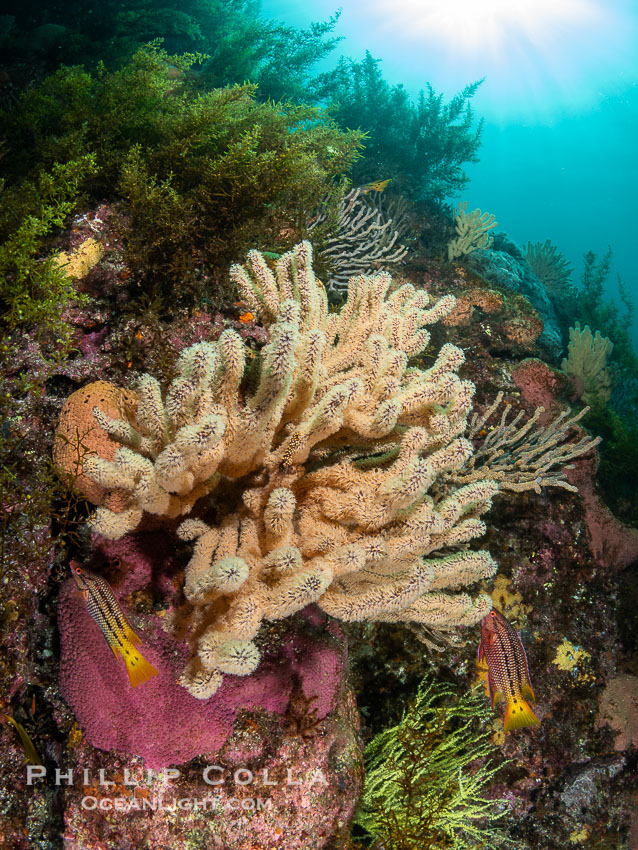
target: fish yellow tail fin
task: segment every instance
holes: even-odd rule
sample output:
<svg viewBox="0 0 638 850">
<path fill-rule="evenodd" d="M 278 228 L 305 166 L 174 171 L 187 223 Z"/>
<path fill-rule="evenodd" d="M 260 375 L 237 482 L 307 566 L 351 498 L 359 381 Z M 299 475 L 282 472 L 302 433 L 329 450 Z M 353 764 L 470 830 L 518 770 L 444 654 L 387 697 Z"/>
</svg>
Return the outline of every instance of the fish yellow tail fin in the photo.
<svg viewBox="0 0 638 850">
<path fill-rule="evenodd" d="M 121 645 L 118 650 L 124 659 L 129 677 L 132 688 L 146 682 L 158 674 L 157 669 L 152 666 L 139 652 L 135 647 L 130 639 L 126 639 Z"/>
<path fill-rule="evenodd" d="M 505 733 L 515 729 L 522 728 L 540 724 L 540 722 L 527 702 L 520 697 L 515 701 L 512 699 L 508 700 L 505 714 L 504 723 Z"/>
</svg>

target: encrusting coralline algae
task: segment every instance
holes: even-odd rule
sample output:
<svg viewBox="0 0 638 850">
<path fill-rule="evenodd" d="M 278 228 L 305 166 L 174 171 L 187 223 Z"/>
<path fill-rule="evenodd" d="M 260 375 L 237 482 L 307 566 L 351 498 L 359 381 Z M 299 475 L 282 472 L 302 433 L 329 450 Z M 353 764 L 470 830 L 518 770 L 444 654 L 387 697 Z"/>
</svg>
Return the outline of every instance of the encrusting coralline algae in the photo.
<svg viewBox="0 0 638 850">
<path fill-rule="evenodd" d="M 466 594 L 468 586 L 495 573 L 496 565 L 489 552 L 467 550 L 467 544 L 485 532 L 482 517 L 506 477 L 511 489 L 538 489 L 539 482 L 567 486 L 551 468 L 589 450 L 596 441 L 585 439 L 567 447 L 563 442 L 568 421 L 539 440 L 535 427 L 511 431 L 498 454 L 498 470 L 491 476 L 488 452 L 477 467 L 469 419 L 475 387 L 457 375 L 465 356 L 459 347 L 445 343 L 429 368 L 412 367 L 408 361 L 429 346 L 429 326 L 446 316 L 456 304 L 451 294 L 432 304 L 428 294 L 406 284 L 393 289 L 389 274 L 352 278 L 344 307 L 330 314 L 325 290 L 312 271 L 311 245 L 303 242 L 278 260 L 273 274 L 262 254 L 250 251 L 246 267 L 232 266 L 231 275 L 247 305 L 269 332 L 254 390 L 246 389 L 244 342 L 234 330 L 226 330 L 217 342 L 196 344 L 183 352 L 166 393 L 151 375 L 142 375 L 118 417 L 96 404 L 91 410 L 94 422 L 85 430 L 87 388 L 81 389 L 83 409 L 75 413 L 77 392 L 67 400 L 56 439 L 56 461 L 68 474 L 90 479 L 104 489 L 90 525 L 104 537 L 116 539 L 134 531 L 146 513 L 169 519 L 185 515 L 198 503 L 198 517 L 183 520 L 177 536 L 195 545 L 184 576 L 184 604 L 165 618 L 168 629 L 191 644 L 193 654 L 179 681 L 195 696 L 204 700 L 216 692 L 226 673 L 245 675 L 254 671 L 261 657 L 254 640 L 263 622 L 284 618 L 315 602 L 327 613 L 342 620 L 412 621 L 440 631 L 478 622 L 492 606 L 489 596 Z M 241 494 L 214 526 L 206 522 L 206 500 L 230 482 L 237 482 Z M 95 430 L 115 444 L 106 454 L 91 446 Z M 69 445 L 89 448 L 71 465 Z"/>
</svg>

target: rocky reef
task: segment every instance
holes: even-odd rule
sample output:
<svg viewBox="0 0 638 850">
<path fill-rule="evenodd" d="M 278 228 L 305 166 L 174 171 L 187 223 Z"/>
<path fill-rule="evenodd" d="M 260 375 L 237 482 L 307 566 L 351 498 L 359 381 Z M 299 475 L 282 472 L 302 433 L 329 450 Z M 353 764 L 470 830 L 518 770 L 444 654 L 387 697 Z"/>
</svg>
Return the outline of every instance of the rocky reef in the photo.
<svg viewBox="0 0 638 850">
<path fill-rule="evenodd" d="M 78 283 L 91 300 L 67 313 L 76 352 L 55 359 L 56 342 L 27 329 L 15 330 L 4 353 L 3 372 L 11 399 L 3 427 L 19 462 L 4 501 L 3 708 L 25 731 L 39 758 L 28 785 L 24 740 L 10 724 L 2 724 L 3 842 L 10 847 L 355 847 L 358 839 L 348 831 L 363 782 L 362 741 L 398 722 L 426 671 L 465 690 L 475 682 L 476 624 L 492 601 L 523 632 L 541 727 L 504 736 L 499 716 L 488 731 L 504 760 L 490 780 L 489 794 L 506 802 L 501 824 L 520 848 L 631 846 L 636 744 L 630 709 L 635 691 L 635 642 L 627 599 L 636 598 L 637 533 L 616 519 L 596 493 L 595 442 L 569 413 L 570 381 L 549 359 L 540 336 L 544 324 L 529 299 L 464 266 L 413 257 L 404 274 L 358 282 L 345 306 L 330 312 L 304 246 L 275 266 L 259 254 L 235 272 L 243 304 L 211 311 L 176 306 L 170 316 L 127 311 L 128 281 L 114 223 L 95 209 L 61 245 L 71 253 L 90 235 L 104 247 Z M 158 675 L 134 690 L 67 575 L 72 560 L 105 576 Z M 77 392 L 91 411 L 72 454 L 74 420 L 66 400 Z M 54 450 L 63 483 L 41 459 L 52 456 L 55 423 L 63 421 L 66 451 Z M 250 663 L 241 669 L 220 649 L 219 636 L 249 653 Z M 258 603 L 252 630 L 237 630 L 246 600 Z M 242 582 L 222 585 L 219 563 L 232 561 Z M 230 349 L 246 358 L 232 381 Z M 182 451 L 189 434 L 207 458 Z M 216 687 L 193 694 L 210 673 Z M 217 527 L 227 529 L 219 539 L 205 538 Z M 252 442 L 249 424 L 263 436 Z"/>
</svg>

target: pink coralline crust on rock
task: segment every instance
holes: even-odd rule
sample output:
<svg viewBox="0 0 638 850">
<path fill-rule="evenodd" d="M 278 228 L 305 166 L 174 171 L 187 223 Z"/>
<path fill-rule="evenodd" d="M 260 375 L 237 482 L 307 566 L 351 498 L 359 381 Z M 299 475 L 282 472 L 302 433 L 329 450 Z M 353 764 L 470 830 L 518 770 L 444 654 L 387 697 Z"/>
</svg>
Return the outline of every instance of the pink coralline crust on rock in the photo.
<svg viewBox="0 0 638 850">
<path fill-rule="evenodd" d="M 566 470 L 566 479 L 578 489 L 581 503 L 585 513 L 585 520 L 589 534 L 589 542 L 591 553 L 600 566 L 615 569 L 623 569 L 638 558 L 638 530 L 625 525 L 605 506 L 595 491 L 595 477 L 598 460 L 597 454 L 575 460 L 572 469 Z M 530 407 L 543 406 L 548 411 L 557 405 L 557 397 L 569 386 L 565 375 L 539 360 L 530 358 L 525 360 L 512 371 L 512 378 L 521 391 L 523 399 Z"/>
<path fill-rule="evenodd" d="M 604 726 L 609 726 L 617 733 L 614 744 L 616 750 L 620 751 L 633 747 L 638 747 L 638 677 L 632 675 L 625 674 L 610 678 L 600 698 L 599 711 L 596 720 L 596 728 L 599 729 Z"/>
<path fill-rule="evenodd" d="M 93 783 L 88 789 L 79 782 L 61 788 L 64 798 L 64 850 L 157 850 L 202 850 L 324 850 L 342 845 L 361 792 L 363 781 L 363 755 L 359 737 L 359 720 L 354 696 L 347 688 L 336 710 L 317 726 L 312 739 L 291 731 L 281 732 L 267 723 L 249 723 L 236 730 L 214 762 L 201 761 L 182 768 L 180 777 L 169 780 L 162 774 L 149 777 L 139 758 L 120 761 L 81 742 L 72 754 L 75 772 L 86 770 Z M 115 788 L 98 786 L 99 771 L 103 769 L 106 780 L 116 782 Z M 141 787 L 124 786 L 123 768 Z M 87 796 L 96 798 L 96 808 L 90 808 L 82 801 Z M 210 785 L 205 783 L 204 772 L 210 764 L 209 780 L 221 784 Z M 141 809 L 144 800 L 152 806 L 161 798 L 163 806 Z M 130 811 L 126 808 L 136 795 L 137 802 Z M 178 809 L 170 810 L 177 801 L 186 801 Z M 120 810 L 114 810 L 113 797 L 119 800 Z"/>
<path fill-rule="evenodd" d="M 107 328 L 103 327 L 98 330 L 90 331 L 82 336 L 79 345 L 80 350 L 84 358 L 91 359 L 96 358 L 99 352 L 107 334 Z"/>
<path fill-rule="evenodd" d="M 615 517 L 595 492 L 594 483 L 595 473 L 598 461 L 597 457 L 580 459 L 566 474 L 567 480 L 578 488 L 585 513 L 585 518 L 589 535 L 591 553 L 601 566 L 617 570 L 623 569 L 638 559 L 638 529 L 627 526 Z"/>
<path fill-rule="evenodd" d="M 225 328 L 223 317 L 218 313 L 214 315 L 202 310 L 197 310 L 191 315 L 190 320 L 186 325 L 169 325 L 163 329 L 165 342 L 176 351 L 181 351 L 193 344 L 204 341 L 213 341 L 217 340 Z M 147 344 L 153 344 L 153 334 L 149 332 L 144 339 Z"/>
<path fill-rule="evenodd" d="M 512 379 L 521 392 L 525 402 L 534 408 L 541 406 L 548 412 L 556 403 L 557 396 L 567 387 L 567 379 L 562 373 L 540 360 L 533 358 L 529 358 L 522 361 L 512 372 Z"/>
<path fill-rule="evenodd" d="M 157 769 L 173 764 L 183 764 L 198 755 L 213 757 L 231 734 L 237 712 L 243 708 L 264 709 L 282 716 L 286 712 L 294 686 L 298 684 L 321 720 L 337 705 L 342 690 L 346 652 L 345 641 L 336 623 L 328 622 L 324 615 L 312 611 L 288 621 L 268 637 L 260 665 L 252 675 L 246 677 L 227 675 L 218 692 L 208 700 L 197 700 L 175 682 L 189 655 L 187 646 L 175 640 L 163 631 L 159 615 L 129 616 L 131 624 L 142 640 L 141 653 L 158 671 L 158 675 L 136 688 L 131 687 L 122 658 L 115 659 L 98 626 L 88 613 L 85 602 L 71 578 L 61 586 L 58 605 L 58 622 L 61 640 L 60 691 L 78 720 L 87 741 L 95 747 L 143 757 L 148 767 Z"/>
<path fill-rule="evenodd" d="M 265 329 L 254 322 L 243 323 L 219 312 L 213 314 L 202 311 L 194 311 L 187 325 L 181 326 L 168 326 L 165 330 L 164 341 L 179 352 L 191 345 L 204 341 L 216 341 L 224 330 L 231 327 L 243 338 L 250 338 L 262 344 L 267 341 L 267 334 Z M 146 342 L 148 344 L 152 344 L 152 333 L 148 332 Z"/>
</svg>

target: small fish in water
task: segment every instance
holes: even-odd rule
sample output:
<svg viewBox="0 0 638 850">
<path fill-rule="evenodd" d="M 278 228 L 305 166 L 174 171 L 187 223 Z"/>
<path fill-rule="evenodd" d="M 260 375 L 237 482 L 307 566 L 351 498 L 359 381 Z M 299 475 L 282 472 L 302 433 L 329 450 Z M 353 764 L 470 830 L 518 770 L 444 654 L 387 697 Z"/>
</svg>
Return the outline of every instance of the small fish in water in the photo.
<svg viewBox="0 0 638 850">
<path fill-rule="evenodd" d="M 381 192 L 386 188 L 393 178 L 389 178 L 385 180 L 374 181 L 361 187 L 360 186 L 362 194 L 366 194 L 372 191 Z"/>
<path fill-rule="evenodd" d="M 535 700 L 531 684 L 525 651 L 518 632 L 499 611 L 493 609 L 481 620 L 481 640 L 479 646 L 479 661 L 485 659 L 487 666 L 487 679 L 492 708 L 497 700 L 505 700 L 506 704 L 504 723 L 505 731 L 534 725 L 540 722 L 526 700 Z"/>
<path fill-rule="evenodd" d="M 120 653 L 124 660 L 132 687 L 137 687 L 159 673 L 139 652 L 134 646 L 141 644 L 141 639 L 136 635 L 127 620 L 108 583 L 100 576 L 73 563 L 70 568 L 77 587 L 87 604 L 88 611 L 100 628 L 116 659 Z"/>
</svg>

